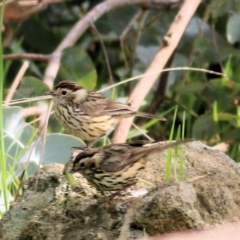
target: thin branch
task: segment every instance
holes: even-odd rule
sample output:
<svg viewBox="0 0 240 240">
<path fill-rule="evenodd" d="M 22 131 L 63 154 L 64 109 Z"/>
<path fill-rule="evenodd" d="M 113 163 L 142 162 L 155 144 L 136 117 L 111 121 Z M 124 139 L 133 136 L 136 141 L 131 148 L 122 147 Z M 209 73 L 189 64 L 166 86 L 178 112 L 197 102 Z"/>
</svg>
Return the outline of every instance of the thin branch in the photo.
<svg viewBox="0 0 240 240">
<path fill-rule="evenodd" d="M 153 139 L 139 127 L 135 124 L 133 122 L 133 126 L 140 132 L 141 132 L 141 134 L 147 138 L 149 140 L 153 142 L 155 140 Z"/>
<path fill-rule="evenodd" d="M 223 76 L 228 77 L 228 75 L 224 73 L 214 71 L 205 69 L 203 68 L 184 67 L 173 67 L 160 70 L 162 69 L 146 74 L 145 72 L 144 74 L 135 76 L 114 84 L 114 85 L 106 87 L 105 88 L 98 91 L 96 92 L 100 93 L 118 86 L 132 81 L 137 80 L 144 77 L 152 77 L 152 76 L 157 74 L 159 75 L 164 72 L 175 71 L 192 71 L 203 72 L 213 74 L 220 76 Z M 34 98 L 35 100 L 37 99 L 35 98 Z"/>
<path fill-rule="evenodd" d="M 196 0 L 194 1 L 190 0 L 186 0 L 182 6 L 180 10 L 176 16 L 168 32 L 164 37 L 164 45 L 155 56 L 145 73 L 147 75 L 153 73 L 151 77 L 143 77 L 136 86 L 128 99 L 128 103 L 134 108 L 138 109 L 144 99 L 159 76 L 159 73 L 155 73 L 158 71 L 161 71 L 164 67 L 176 48 L 190 20 L 201 2 L 201 0 Z M 112 141 L 114 143 L 125 142 L 126 139 L 133 120 L 133 118 L 129 118 L 127 119 L 123 119 L 120 123 L 115 132 Z"/>
<path fill-rule="evenodd" d="M 47 62 L 51 59 L 51 55 L 38 54 L 32 53 L 23 53 L 21 54 L 5 54 L 3 57 L 4 60 L 23 60 L 23 59 L 38 61 L 43 61 Z"/>
<path fill-rule="evenodd" d="M 156 110 L 159 109 L 160 106 L 164 100 L 165 96 L 165 94 L 168 78 L 170 71 L 165 71 L 167 72 L 164 72 L 160 75 L 157 89 L 155 92 L 151 102 L 148 106 L 144 108 L 148 110 L 146 111 L 149 113 L 155 113 Z M 166 65 L 167 68 L 171 66 L 174 54 L 173 53 Z M 138 122 L 138 124 L 142 125 L 143 124 L 147 121 L 149 121 L 145 118 L 140 118 Z"/>
<path fill-rule="evenodd" d="M 96 35 L 100 43 L 103 50 L 104 55 L 108 71 L 109 79 L 111 84 L 114 84 L 114 81 L 112 71 L 110 64 L 110 63 L 107 51 L 105 45 L 101 36 L 98 30 L 94 24 L 95 23 L 91 23 L 91 27 L 92 33 Z M 83 11 L 81 12 L 80 11 L 80 16 L 83 18 L 86 13 L 81 13 L 83 12 L 85 11 Z"/>
<path fill-rule="evenodd" d="M 135 41 L 134 40 L 132 51 L 130 63 L 130 74 L 132 74 L 132 70 L 133 70 L 135 58 L 136 53 L 138 44 L 139 42 L 143 27 L 144 27 L 144 24 L 147 17 L 148 11 L 147 11 L 144 9 L 141 14 L 139 18 L 139 21 L 136 34 Z"/>
<path fill-rule="evenodd" d="M 9 104 L 19 84 L 26 71 L 29 66 L 29 62 L 28 61 L 24 61 L 24 62 L 17 75 L 9 91 L 5 101 L 5 106 L 9 106 Z"/>
<path fill-rule="evenodd" d="M 22 116 L 24 118 L 31 116 L 39 116 L 38 121 L 39 119 L 39 130 L 41 133 L 43 128 L 44 128 L 46 119 L 48 116 L 47 117 L 48 109 L 46 106 L 47 105 L 38 105 L 36 106 L 25 108 L 23 109 Z"/>
<path fill-rule="evenodd" d="M 108 71 L 110 83 L 113 84 L 114 84 L 114 81 L 112 72 L 109 59 L 107 51 L 105 47 L 105 45 L 100 34 L 97 29 L 95 25 L 92 22 L 91 27 L 93 31 L 97 36 L 102 47 L 105 58 L 106 63 Z"/>
<path fill-rule="evenodd" d="M 219 47 L 216 39 L 215 26 L 214 24 L 211 24 L 212 29 L 211 32 L 213 44 L 215 52 L 218 57 L 218 62 L 220 66 L 222 72 L 224 73 L 225 71 L 221 58 L 219 51 Z"/>
<path fill-rule="evenodd" d="M 28 103 L 36 101 L 40 101 L 45 100 L 52 99 L 52 96 L 36 96 L 38 97 L 28 98 L 14 99 L 10 101 L 11 102 L 7 105 L 17 105 L 24 103 Z M 3 106 L 5 106 L 6 104 L 5 100 L 2 105 Z"/>
<path fill-rule="evenodd" d="M 30 163 L 30 158 L 37 145 L 41 139 L 43 140 L 43 144 L 42 146 L 39 164 L 37 172 L 36 180 L 34 190 L 35 188 L 35 193 L 38 183 L 38 181 L 39 171 L 45 147 L 46 139 L 46 134 L 49 117 L 51 114 L 52 102 L 49 107 L 45 106 L 41 106 L 31 107 L 27 109 L 24 109 L 22 116 L 23 117 L 29 116 L 33 114 L 40 115 L 40 125 L 41 125 L 38 138 L 34 142 L 32 146 L 30 146 L 30 151 L 28 157 L 28 158 L 24 167 L 23 173 L 21 175 L 19 179 L 20 180 L 19 185 L 14 198 L 15 202 L 18 196 L 19 196 L 19 192 L 23 185 L 24 181 L 24 176 L 28 167 Z"/>
<path fill-rule="evenodd" d="M 21 6 L 30 6 L 35 5 L 40 3 L 38 2 L 42 2 L 38 0 L 32 0 L 26 1 L 26 0 L 24 1 L 20 1 L 17 3 Z M 60 3 L 65 1 L 63 0 L 46 0 L 42 1 L 43 3 L 47 4 L 56 3 Z"/>
<path fill-rule="evenodd" d="M 38 169 L 36 173 L 36 181 L 34 187 L 34 191 L 37 192 L 38 181 L 39 179 L 40 167 L 43 159 L 45 148 L 46 143 L 47 129 L 49 119 L 53 104 L 52 102 L 51 102 L 48 108 L 47 113 L 45 116 L 46 116 L 43 127 L 41 130 L 40 134 L 42 141 L 42 146 L 40 155 L 40 159 Z"/>
<path fill-rule="evenodd" d="M 126 53 L 125 52 L 124 45 L 124 41 L 126 36 L 132 27 L 135 22 L 141 15 L 143 10 L 142 9 L 136 13 L 125 28 L 121 34 L 119 38 L 120 40 L 120 46 L 123 54 L 124 64 L 125 62 L 125 67 L 129 72 L 130 68 L 128 62 Z"/>
<path fill-rule="evenodd" d="M 147 0 L 149 1 L 143 0 L 107 0 L 97 5 L 90 11 L 86 14 L 84 18 L 78 21 L 73 27 L 62 41 L 55 51 L 54 51 L 52 55 L 52 59 L 50 60 L 44 75 L 44 81 L 51 89 L 53 86 L 54 80 L 57 74 L 60 64 L 61 57 L 64 50 L 65 49 L 73 46 L 76 42 L 91 25 L 93 23 L 98 19 L 104 14 L 114 9 L 121 7 L 131 6 L 152 7 L 154 3 L 163 7 L 167 7 L 177 3 L 181 3 L 181 0 Z"/>
</svg>

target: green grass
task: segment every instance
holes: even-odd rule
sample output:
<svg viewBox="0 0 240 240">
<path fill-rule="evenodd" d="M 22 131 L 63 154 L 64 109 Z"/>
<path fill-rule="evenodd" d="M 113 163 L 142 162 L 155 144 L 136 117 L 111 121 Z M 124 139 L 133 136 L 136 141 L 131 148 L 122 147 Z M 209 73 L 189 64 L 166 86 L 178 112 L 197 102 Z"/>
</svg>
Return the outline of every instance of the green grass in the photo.
<svg viewBox="0 0 240 240">
<path fill-rule="evenodd" d="M 1 190 L 0 194 L 3 194 L 4 196 L 4 200 L 5 208 L 8 209 L 9 207 L 8 191 L 7 180 L 6 164 L 5 157 L 4 149 L 3 128 L 3 110 L 2 106 L 3 98 L 3 91 L 4 77 L 3 58 L 3 52 L 2 39 L 2 35 L 0 35 L 0 165 L 1 173 L 0 171 L 1 177 L 1 186 L 0 190 Z M 0 29 L 2 29 L 3 23 L 4 12 L 5 8 L 5 4 L 6 0 L 3 0 L 3 4 L 1 9 L 0 20 Z"/>
<path fill-rule="evenodd" d="M 180 180 L 184 180 L 185 176 L 185 166 L 184 155 L 184 151 L 181 151 L 180 154 L 181 154 L 180 157 Z M 185 137 L 185 129 L 186 115 L 184 110 L 183 115 L 183 119 L 182 123 L 183 122 L 181 130 L 182 130 L 181 134 L 181 138 L 184 139 Z"/>
<path fill-rule="evenodd" d="M 173 167 L 174 177 L 175 181 L 184 180 L 185 176 L 185 170 L 184 153 L 183 149 L 179 148 L 179 146 L 176 146 L 174 152 L 174 160 Z M 176 107 L 174 113 L 173 120 L 170 133 L 169 140 L 169 141 L 176 140 L 184 139 L 185 137 L 186 115 L 184 111 L 183 113 L 183 124 L 178 126 L 177 132 L 176 133 L 175 126 L 176 119 L 177 117 L 178 107 Z M 171 168 L 172 154 L 172 150 L 170 147 L 167 151 L 166 161 L 165 176 L 166 180 L 170 181 L 171 175 Z"/>
<path fill-rule="evenodd" d="M 166 180 L 170 180 L 171 170 L 171 162 L 172 152 L 171 148 L 167 150 L 166 165 L 165 174 Z M 169 141 L 172 141 L 173 140 L 174 128 L 176 120 L 177 113 L 178 109 L 178 107 L 176 107 L 174 113 L 174 115 L 171 129 L 169 139 Z"/>
</svg>

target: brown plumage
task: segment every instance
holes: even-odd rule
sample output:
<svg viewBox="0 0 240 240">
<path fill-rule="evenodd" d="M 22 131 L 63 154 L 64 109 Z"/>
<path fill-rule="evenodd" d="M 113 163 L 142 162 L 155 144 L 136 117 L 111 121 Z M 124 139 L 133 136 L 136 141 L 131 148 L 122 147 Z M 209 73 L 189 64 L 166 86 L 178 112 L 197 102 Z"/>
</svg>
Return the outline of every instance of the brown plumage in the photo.
<svg viewBox="0 0 240 240">
<path fill-rule="evenodd" d="M 74 82 L 70 81 L 62 81 L 55 86 L 52 92 L 46 93 L 47 94 L 52 95 L 56 116 L 61 125 L 71 134 L 84 140 L 93 141 L 98 139 L 111 132 L 119 122 L 121 119 L 135 116 L 139 116 L 147 118 L 156 118 L 160 120 L 166 120 L 162 117 L 151 114 L 138 112 L 126 104 L 121 103 L 117 101 L 106 98 L 100 94 L 92 91 L 88 91 Z"/>
<path fill-rule="evenodd" d="M 88 181 L 88 182 L 100 191 L 115 191 L 122 190 L 134 184 L 138 181 L 138 173 L 145 168 L 147 162 L 154 159 L 158 158 L 160 153 L 161 152 L 171 147 L 193 141 L 192 139 L 187 139 L 185 140 L 181 140 L 165 144 L 157 143 L 153 144 L 150 146 L 144 146 L 144 143 L 138 142 L 118 144 L 113 144 L 98 148 L 92 148 L 86 149 L 79 153 L 74 160 L 74 161 L 65 165 L 64 173 L 68 172 L 73 173 L 80 172 Z"/>
</svg>

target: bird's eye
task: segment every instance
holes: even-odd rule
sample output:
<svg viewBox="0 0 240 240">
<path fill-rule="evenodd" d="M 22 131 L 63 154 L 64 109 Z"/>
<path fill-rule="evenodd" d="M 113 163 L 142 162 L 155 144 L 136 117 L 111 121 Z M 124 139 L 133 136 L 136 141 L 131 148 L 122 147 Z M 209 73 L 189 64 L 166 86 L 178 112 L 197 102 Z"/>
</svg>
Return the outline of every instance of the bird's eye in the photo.
<svg viewBox="0 0 240 240">
<path fill-rule="evenodd" d="M 95 163 L 92 163 L 90 166 L 90 168 L 95 168 L 96 167 Z"/>
<path fill-rule="evenodd" d="M 66 95 L 67 93 L 67 91 L 62 91 L 62 95 Z"/>
<path fill-rule="evenodd" d="M 85 167 L 85 163 L 83 161 L 80 165 L 80 167 L 84 168 Z"/>
</svg>

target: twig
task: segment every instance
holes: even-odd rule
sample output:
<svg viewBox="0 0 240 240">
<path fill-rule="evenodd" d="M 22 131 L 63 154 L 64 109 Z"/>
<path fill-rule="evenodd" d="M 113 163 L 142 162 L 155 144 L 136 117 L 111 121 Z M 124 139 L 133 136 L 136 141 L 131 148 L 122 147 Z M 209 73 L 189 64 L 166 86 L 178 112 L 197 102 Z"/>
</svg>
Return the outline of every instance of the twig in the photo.
<svg viewBox="0 0 240 240">
<path fill-rule="evenodd" d="M 141 14 L 139 18 L 139 21 L 136 34 L 135 40 L 133 44 L 133 47 L 131 51 L 132 52 L 131 56 L 130 67 L 130 74 L 132 74 L 132 70 L 134 66 L 134 62 L 136 54 L 137 48 L 140 38 L 142 30 L 144 26 L 145 21 L 147 17 L 148 11 L 147 11 L 144 9 Z"/>
<path fill-rule="evenodd" d="M 96 92 L 100 93 L 118 86 L 132 81 L 137 80 L 143 77 L 150 77 L 156 74 L 160 74 L 164 72 L 175 71 L 195 71 L 208 73 L 213 74 L 220 76 L 223 76 L 228 77 L 227 74 L 210 70 L 205 69 L 203 68 L 185 67 L 173 67 L 171 68 L 161 69 L 157 71 L 146 74 L 139 75 L 135 76 L 114 84 L 114 85 L 106 87 L 105 88 L 98 91 Z"/>
<path fill-rule="evenodd" d="M 119 38 L 120 40 L 120 45 L 123 55 L 123 57 L 126 69 L 129 71 L 130 69 L 127 59 L 127 58 L 124 48 L 124 41 L 126 36 L 130 30 L 135 21 L 141 16 L 143 10 L 141 10 L 137 12 L 130 21 L 126 27 L 123 31 Z"/>
<path fill-rule="evenodd" d="M 43 127 L 44 129 L 45 124 L 45 120 L 47 117 L 48 110 L 46 106 L 47 105 L 38 105 L 40 106 L 36 106 L 25 108 L 24 108 L 22 113 L 22 117 L 25 118 L 29 116 L 39 116 L 39 130 L 41 134 Z"/>
<path fill-rule="evenodd" d="M 3 57 L 4 60 L 21 60 L 25 59 L 29 60 L 42 61 L 48 62 L 51 57 L 51 55 L 38 54 L 32 53 L 24 53 L 22 54 L 5 54 Z"/>
<path fill-rule="evenodd" d="M 149 105 L 150 106 L 144 107 L 146 108 L 148 113 L 152 113 L 153 114 L 161 105 L 165 98 L 165 94 L 168 78 L 170 71 L 163 72 L 159 78 L 158 86 L 156 91 L 155 92 L 151 102 Z M 168 68 L 171 66 L 174 54 L 170 57 L 170 58 L 166 65 L 167 69 Z M 138 122 L 139 126 L 140 125 L 144 124 L 147 120 L 146 118 L 140 118 Z"/>
<path fill-rule="evenodd" d="M 93 23 L 98 19 L 104 14 L 112 10 L 120 7 L 133 6 L 138 6 L 151 7 L 153 3 L 163 6 L 170 6 L 170 5 L 182 2 L 181 0 L 147 0 L 149 1 L 143 0 L 107 0 L 100 3 L 94 7 L 91 11 L 86 14 L 84 18 L 78 21 L 73 27 L 62 41 L 55 51 L 53 52 L 51 60 L 50 60 L 44 75 L 44 81 L 51 89 L 53 86 L 54 80 L 57 74 L 60 64 L 61 57 L 64 50 L 65 49 L 73 46 L 76 42 L 82 35 L 91 25 Z"/>
<path fill-rule="evenodd" d="M 5 104 L 3 105 L 8 106 L 13 96 L 13 95 L 15 92 L 21 80 L 24 75 L 24 74 L 29 66 L 29 62 L 28 61 L 24 61 L 24 62 L 17 75 L 10 89 L 6 98 L 5 103 Z"/>
<path fill-rule="evenodd" d="M 52 99 L 52 96 L 36 96 L 38 97 L 29 98 L 25 98 L 10 100 L 12 101 L 8 104 L 11 105 L 18 105 L 22 103 L 28 103 L 36 101 L 40 101 L 45 100 Z M 5 100 L 2 105 L 3 106 L 5 106 Z"/>
<path fill-rule="evenodd" d="M 198 25 L 199 29 L 197 36 L 194 41 L 193 40 L 192 46 L 194 46 L 195 42 L 200 39 L 203 38 L 204 30 L 204 28 L 209 19 L 211 15 L 212 9 L 208 6 L 205 11 L 203 15 L 203 20 L 200 26 L 199 27 Z M 188 66 L 192 66 L 194 58 L 196 55 L 196 49 L 194 48 L 192 48 L 189 56 L 187 64 Z M 186 71 L 182 79 L 181 86 L 183 86 L 187 80 L 188 73 Z M 204 73 L 203 76 L 206 76 Z"/>
<path fill-rule="evenodd" d="M 39 177 L 40 167 L 44 154 L 46 141 L 47 129 L 49 119 L 53 104 L 52 101 L 50 104 L 47 112 L 45 121 L 44 126 L 41 131 L 42 141 L 42 149 L 41 149 L 39 165 L 36 175 L 36 181 L 34 186 L 34 190 L 35 192 L 37 191 L 38 181 Z"/>
<path fill-rule="evenodd" d="M 109 59 L 108 56 L 108 54 L 103 41 L 101 36 L 98 31 L 95 25 L 92 22 L 91 27 L 92 29 L 97 36 L 102 47 L 105 58 L 106 63 L 108 71 L 110 83 L 113 84 L 114 84 L 114 81 L 112 72 Z"/>
<path fill-rule="evenodd" d="M 123 224 L 121 228 L 120 234 L 117 240 L 124 240 L 129 239 L 130 231 L 130 227 L 132 220 L 133 222 L 134 215 L 134 211 L 136 208 L 137 207 L 132 204 L 131 204 L 129 208 L 127 210 L 124 216 L 123 223 Z M 137 205 L 139 205 L 138 203 Z"/>
<path fill-rule="evenodd" d="M 40 130 L 40 133 L 38 137 L 30 147 L 30 151 L 28 157 L 28 158 L 24 167 L 24 169 L 19 179 L 20 180 L 18 189 L 17 189 L 14 200 L 16 201 L 16 200 L 19 195 L 20 188 L 22 187 L 24 179 L 24 176 L 28 167 L 30 163 L 30 158 L 38 143 L 41 139 L 43 139 L 43 143 L 40 157 L 39 166 L 36 174 L 37 174 L 36 178 L 35 187 L 35 193 L 38 184 L 38 180 L 40 165 L 42 160 L 45 147 L 46 137 L 46 133 L 48 120 L 51 112 L 52 104 L 52 102 L 47 110 L 47 114 L 45 114 L 46 116 L 44 123 L 44 127 Z M 23 114 L 24 116 L 24 111 Z"/>
<path fill-rule="evenodd" d="M 221 58 L 219 51 L 219 47 L 216 39 L 216 34 L 215 29 L 213 23 L 211 26 L 213 30 L 211 31 L 212 39 L 213 44 L 215 52 L 218 57 L 218 62 L 220 66 L 221 70 L 221 72 L 223 72 L 224 74 L 225 71 Z"/>
<path fill-rule="evenodd" d="M 139 127 L 135 124 L 133 122 L 133 126 L 140 132 L 141 132 L 141 134 L 147 138 L 149 140 L 153 142 L 154 140 L 149 136 Z"/>
<path fill-rule="evenodd" d="M 40 1 L 38 0 L 32 0 L 28 1 L 24 0 L 26 1 L 20 1 L 17 3 L 21 6 L 32 6 L 38 4 L 39 4 Z M 63 1 L 65 0 L 45 0 L 43 1 L 45 4 L 56 3 L 65 2 Z"/>
<path fill-rule="evenodd" d="M 147 95 L 153 85 L 157 79 L 160 74 L 155 72 L 161 71 L 164 67 L 169 59 L 176 48 L 190 20 L 201 2 L 201 0 L 196 0 L 194 1 L 190 0 L 186 0 L 178 13 L 164 38 L 164 45 L 155 56 L 145 73 L 147 75 L 151 73 L 156 73 L 149 77 L 143 77 L 137 85 L 131 94 L 129 98 L 128 103 L 130 103 L 132 107 L 138 109 L 146 95 Z M 125 141 L 133 120 L 133 118 L 128 118 L 121 121 L 114 134 L 112 142 L 115 143 L 123 142 Z"/>
</svg>

